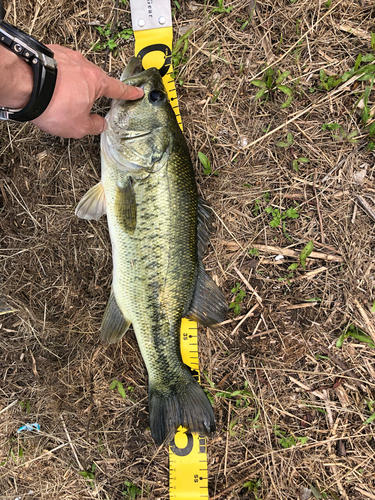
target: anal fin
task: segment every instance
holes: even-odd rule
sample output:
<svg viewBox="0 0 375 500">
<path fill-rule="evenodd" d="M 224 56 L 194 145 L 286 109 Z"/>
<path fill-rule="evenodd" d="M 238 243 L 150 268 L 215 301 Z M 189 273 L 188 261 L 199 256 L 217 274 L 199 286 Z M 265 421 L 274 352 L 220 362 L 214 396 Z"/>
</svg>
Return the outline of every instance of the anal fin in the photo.
<svg viewBox="0 0 375 500">
<path fill-rule="evenodd" d="M 131 322 L 126 319 L 120 310 L 117 304 L 115 296 L 112 289 L 111 291 L 110 297 L 105 311 L 103 317 L 101 327 L 101 337 L 102 341 L 109 343 L 114 343 L 121 339 L 128 329 L 131 323 Z"/>
<path fill-rule="evenodd" d="M 228 310 L 228 307 L 223 293 L 205 271 L 202 264 L 199 263 L 198 277 L 192 302 L 188 311 L 184 316 L 195 321 L 196 321 L 206 327 L 213 326 L 224 321 Z"/>
</svg>

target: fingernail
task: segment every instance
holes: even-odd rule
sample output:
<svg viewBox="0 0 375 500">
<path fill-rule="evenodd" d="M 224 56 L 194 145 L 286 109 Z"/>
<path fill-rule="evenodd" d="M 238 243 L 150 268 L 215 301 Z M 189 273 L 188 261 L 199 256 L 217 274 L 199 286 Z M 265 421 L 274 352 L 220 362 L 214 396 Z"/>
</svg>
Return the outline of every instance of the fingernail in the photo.
<svg viewBox="0 0 375 500">
<path fill-rule="evenodd" d="M 142 93 L 143 96 L 144 92 L 143 88 L 139 87 L 135 87 L 136 89 Z"/>
</svg>

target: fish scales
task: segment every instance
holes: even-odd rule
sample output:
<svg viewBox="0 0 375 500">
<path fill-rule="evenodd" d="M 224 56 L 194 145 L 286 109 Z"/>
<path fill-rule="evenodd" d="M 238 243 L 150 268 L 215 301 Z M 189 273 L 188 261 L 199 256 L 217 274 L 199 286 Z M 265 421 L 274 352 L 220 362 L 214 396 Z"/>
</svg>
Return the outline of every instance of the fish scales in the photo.
<svg viewBox="0 0 375 500">
<path fill-rule="evenodd" d="M 109 199 L 107 203 L 107 215 L 113 250 L 114 272 L 113 290 L 118 304 L 125 317 L 132 322 L 144 361 L 149 368 L 149 377 L 156 382 L 165 383 L 166 373 L 181 374 L 182 367 L 179 343 L 179 331 L 182 315 L 191 292 L 197 260 L 196 249 L 196 216 L 197 196 L 191 163 L 186 151 L 180 149 L 173 153 L 165 168 L 160 170 L 153 175 L 139 180 L 135 177 L 133 186 L 136 200 L 143 200 L 137 204 L 137 224 L 134 234 L 130 237 L 122 229 L 122 219 L 116 216 L 116 190 L 117 182 L 110 182 L 113 192 L 109 191 Z M 120 172 L 121 177 L 129 178 Z"/>
<path fill-rule="evenodd" d="M 76 213 L 81 218 L 96 219 L 106 212 L 111 240 L 113 260 L 113 280 L 110 298 L 102 320 L 101 335 L 104 341 L 117 342 L 132 324 L 149 376 L 149 400 L 151 433 L 157 445 L 171 438 L 179 426 L 208 436 L 216 427 L 212 408 L 202 389 L 182 361 L 180 350 L 180 327 L 182 317 L 189 317 L 206 326 L 212 326 L 224 319 L 227 307 L 223 294 L 205 272 L 201 260 L 209 235 L 209 210 L 198 198 L 192 163 L 186 143 L 166 96 L 160 75 L 155 68 L 141 72 L 139 60 L 132 58 L 121 79 L 129 84 L 144 87 L 144 97 L 136 101 L 114 101 L 107 117 L 108 129 L 101 136 L 102 174 L 100 183 L 89 190 L 77 206 Z"/>
</svg>

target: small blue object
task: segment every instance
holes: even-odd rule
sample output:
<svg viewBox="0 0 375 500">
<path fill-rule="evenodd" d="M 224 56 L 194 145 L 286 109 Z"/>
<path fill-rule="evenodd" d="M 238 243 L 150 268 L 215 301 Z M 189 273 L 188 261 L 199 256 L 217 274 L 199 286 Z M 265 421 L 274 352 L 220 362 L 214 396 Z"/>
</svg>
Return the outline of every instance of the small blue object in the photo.
<svg viewBox="0 0 375 500">
<path fill-rule="evenodd" d="M 39 432 L 40 432 L 40 426 L 38 423 L 34 423 L 32 424 L 28 423 L 20 427 L 17 431 L 17 433 L 19 433 L 23 431 L 31 431 L 35 430 Z"/>
</svg>

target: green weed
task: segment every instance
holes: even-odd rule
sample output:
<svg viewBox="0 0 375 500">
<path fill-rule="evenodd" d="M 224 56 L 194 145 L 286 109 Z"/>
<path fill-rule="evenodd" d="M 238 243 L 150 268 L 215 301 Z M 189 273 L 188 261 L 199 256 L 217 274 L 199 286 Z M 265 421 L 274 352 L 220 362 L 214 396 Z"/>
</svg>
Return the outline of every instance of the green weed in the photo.
<svg viewBox="0 0 375 500">
<path fill-rule="evenodd" d="M 248 251 L 249 255 L 251 255 L 258 256 L 259 252 L 259 250 L 255 248 L 253 248 Z"/>
<path fill-rule="evenodd" d="M 299 207 L 292 207 L 284 212 L 279 212 L 281 211 L 270 206 L 265 209 L 265 212 L 271 215 L 272 219 L 270 222 L 270 226 L 274 228 L 279 227 L 282 222 L 282 227 L 284 235 L 290 240 L 292 239 L 287 235 L 286 230 L 286 221 L 288 218 L 295 219 L 299 217 Z"/>
<path fill-rule="evenodd" d="M 261 478 L 260 478 L 255 481 L 251 480 L 245 483 L 244 483 L 243 487 L 246 488 L 248 488 L 248 492 L 253 493 L 255 500 L 261 500 L 259 496 L 258 498 L 257 492 L 258 490 L 261 486 Z"/>
<path fill-rule="evenodd" d="M 171 73 L 172 78 L 176 78 L 179 72 L 179 66 L 183 65 L 187 63 L 188 59 L 185 55 L 187 51 L 188 47 L 188 40 L 193 31 L 194 28 L 191 28 L 183 35 L 179 38 L 175 44 L 172 49 L 171 59 L 174 70 L 172 74 Z M 183 83 L 183 79 L 179 79 L 178 81 L 181 86 Z"/>
<path fill-rule="evenodd" d="M 260 212 L 260 203 L 259 199 L 256 199 L 255 201 L 255 205 L 253 209 L 252 210 L 252 214 L 253 212 L 254 216 L 258 216 Z"/>
<path fill-rule="evenodd" d="M 22 410 L 24 410 L 28 415 L 30 412 L 30 401 L 28 400 L 24 400 L 26 401 L 19 401 L 19 404 Z"/>
<path fill-rule="evenodd" d="M 198 157 L 203 167 L 203 175 L 209 175 L 212 173 L 217 176 L 219 173 L 218 171 L 212 172 L 212 169 L 211 164 L 209 160 L 205 154 L 201 152 L 198 152 Z"/>
<path fill-rule="evenodd" d="M 346 132 L 344 128 L 340 125 L 336 123 L 331 123 L 327 124 L 323 124 L 322 126 L 322 130 L 330 130 L 331 132 L 337 130 L 337 134 L 332 133 L 332 137 L 337 140 L 342 141 L 346 141 L 355 144 L 359 142 L 354 138 L 360 133 L 356 130 L 355 130 L 351 132 Z M 375 129 L 374 132 L 375 134 Z"/>
<path fill-rule="evenodd" d="M 253 79 L 250 83 L 260 88 L 254 98 L 256 100 L 263 98 L 265 103 L 270 98 L 274 99 L 274 93 L 278 90 L 287 95 L 287 99 L 281 106 L 281 108 L 285 108 L 289 107 L 293 99 L 293 90 L 282 82 L 290 75 L 290 71 L 286 71 L 282 73 L 280 70 L 275 71 L 273 67 L 266 69 L 262 80 L 258 79 Z"/>
<path fill-rule="evenodd" d="M 114 390 L 117 386 L 117 389 L 119 393 L 124 400 L 128 399 L 134 402 L 134 400 L 128 395 L 127 395 L 124 387 L 122 383 L 116 379 L 114 379 L 110 385 L 110 390 Z M 125 389 L 130 393 L 132 393 L 134 391 L 134 387 L 130 386 Z"/>
<path fill-rule="evenodd" d="M 314 247 L 313 240 L 310 240 L 301 252 L 299 257 L 299 261 L 296 263 L 291 264 L 288 268 L 288 270 L 292 271 L 296 270 L 300 264 L 305 271 L 306 268 L 306 260 L 308 256 L 312 253 Z"/>
<path fill-rule="evenodd" d="M 310 162 L 309 158 L 303 157 L 298 157 L 293 160 L 292 165 L 293 169 L 297 172 L 299 172 L 299 164 L 302 163 L 308 163 Z"/>
<path fill-rule="evenodd" d="M 295 437 L 292 435 L 287 437 L 287 433 L 276 426 L 275 426 L 274 430 L 275 434 L 279 439 L 279 444 L 284 448 L 290 448 L 294 446 L 299 442 L 302 444 L 306 444 L 307 440 L 308 442 L 308 437 Z"/>
<path fill-rule="evenodd" d="M 350 337 L 354 338 L 359 341 L 368 344 L 369 347 L 374 348 L 375 348 L 375 345 L 371 337 L 366 334 L 362 331 L 353 325 L 349 325 L 347 329 L 342 333 L 336 343 L 336 348 L 341 348 L 346 338 Z"/>
<path fill-rule="evenodd" d="M 283 142 L 281 141 L 276 143 L 277 146 L 284 148 L 289 148 L 292 146 L 294 141 L 293 136 L 291 132 L 288 132 L 287 135 L 287 142 Z"/>
<path fill-rule="evenodd" d="M 252 396 L 251 393 L 247 390 L 248 384 L 246 380 L 245 382 L 244 388 L 245 389 L 232 391 L 233 392 L 227 391 L 217 392 L 216 395 L 217 397 L 225 399 L 230 399 L 235 398 L 236 402 L 236 404 L 235 402 L 236 407 L 245 407 L 249 406 L 249 398 L 253 397 Z"/>
<path fill-rule="evenodd" d="M 92 488 L 93 489 L 95 489 L 95 473 L 96 467 L 97 467 L 95 463 L 93 463 L 90 470 L 88 471 L 80 471 L 78 472 L 81 476 L 85 478 L 88 483 Z"/>
<path fill-rule="evenodd" d="M 235 295 L 234 300 L 229 304 L 229 308 L 233 308 L 235 317 L 241 313 L 241 303 L 246 296 L 246 294 L 240 287 L 240 283 L 236 283 L 236 287 L 232 288 L 231 293 Z"/>
<path fill-rule="evenodd" d="M 120 30 L 120 26 L 115 27 L 113 32 L 110 22 L 103 27 L 99 26 L 95 27 L 100 34 L 105 40 L 102 42 L 98 42 L 92 46 L 94 51 L 108 49 L 112 51 L 118 47 L 118 40 L 126 40 L 130 39 L 133 34 L 133 30 L 131 28 Z"/>
<path fill-rule="evenodd" d="M 297 157 L 293 151 L 292 148 L 294 141 L 294 140 L 293 136 L 291 132 L 288 132 L 286 142 L 280 141 L 275 144 L 278 146 L 286 149 L 290 149 L 291 152 L 294 157 L 292 164 L 293 169 L 297 172 L 299 172 L 299 164 L 302 163 L 308 163 L 310 162 L 309 158 L 303 157 Z"/>
<path fill-rule="evenodd" d="M 230 13 L 233 8 L 233 6 L 230 6 L 225 8 L 224 5 L 224 0 L 217 0 L 218 7 L 213 8 L 212 13 L 222 14 L 223 13 Z"/>
<path fill-rule="evenodd" d="M 122 492 L 122 494 L 126 499 L 133 500 L 137 498 L 138 496 L 142 494 L 142 489 L 141 489 L 134 484 L 128 481 L 124 481 L 124 487 L 127 489 Z"/>
</svg>

